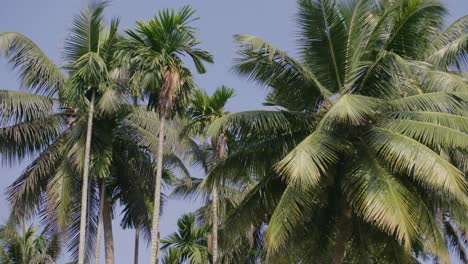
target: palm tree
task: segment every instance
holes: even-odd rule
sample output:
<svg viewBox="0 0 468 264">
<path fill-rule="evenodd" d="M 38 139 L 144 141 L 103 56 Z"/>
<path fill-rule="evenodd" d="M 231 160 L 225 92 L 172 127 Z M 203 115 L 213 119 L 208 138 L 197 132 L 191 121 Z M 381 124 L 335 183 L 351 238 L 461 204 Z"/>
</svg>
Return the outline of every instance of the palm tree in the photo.
<svg viewBox="0 0 468 264">
<path fill-rule="evenodd" d="M 20 233 L 10 224 L 0 227 L 0 262 L 8 264 L 27 264 L 31 263 L 44 264 L 54 264 L 60 252 L 60 242 L 57 235 L 48 235 L 48 230 L 46 229 L 39 233 L 37 228 L 32 226 L 28 227 L 23 223 L 22 232 Z"/>
<path fill-rule="evenodd" d="M 194 213 L 189 214 L 185 214 L 177 221 L 178 231 L 170 235 L 161 241 L 162 245 L 162 250 L 165 251 L 164 263 L 168 264 L 185 263 L 196 264 L 209 263 L 209 255 L 207 241 L 207 235 L 210 229 L 208 225 L 197 226 L 196 223 Z"/>
<path fill-rule="evenodd" d="M 79 240 L 71 239 L 71 246 L 79 244 L 79 262 L 84 262 L 84 239 L 94 237 L 95 222 L 90 220 L 95 216 L 87 210 L 89 165 L 91 157 L 91 138 L 93 130 L 94 109 L 102 117 L 119 111 L 127 96 L 124 87 L 117 85 L 117 80 L 111 76 L 112 62 L 117 35 L 118 20 L 113 20 L 109 29 L 105 30 L 102 19 L 102 14 L 106 3 L 97 3 L 89 6 L 76 17 L 65 46 L 66 74 L 62 73 L 59 68 L 52 63 L 32 41 L 17 33 L 0 33 L 1 53 L 10 58 L 10 63 L 19 70 L 23 85 L 39 95 L 21 93 L 9 91 L 2 91 L 2 106 L 5 123 L 1 130 L 3 151 L 10 160 L 39 153 L 39 157 L 31 164 L 23 174 L 9 189 L 13 212 L 13 219 L 28 217 L 41 208 L 43 193 L 47 194 L 47 218 L 59 226 L 61 230 L 67 229 L 72 238 L 79 231 Z M 93 170 L 94 175 L 104 177 L 107 162 L 105 148 L 97 148 Z M 70 184 L 81 170 L 83 183 L 80 202 L 75 200 L 79 190 Z M 70 222 L 81 224 L 79 229 L 72 225 L 68 227 L 67 222 L 76 217 L 75 210 L 80 211 L 80 220 L 74 219 Z M 8 149 L 17 144 L 23 145 L 18 151 Z M 108 254 L 107 263 L 112 262 L 112 254 Z M 93 198 L 91 193 L 92 205 L 100 200 Z M 81 204 L 83 209 L 78 208 L 73 204 Z M 92 235 L 86 234 L 86 225 Z M 91 192 L 96 190 L 91 186 Z"/>
<path fill-rule="evenodd" d="M 159 121 L 160 131 L 164 131 L 166 118 L 170 116 L 174 107 L 182 103 L 185 96 L 194 86 L 189 70 L 184 67 L 181 57 L 185 55 L 190 57 L 199 73 L 205 73 L 204 62 L 213 62 L 212 56 L 207 52 L 196 48 L 200 42 L 195 35 L 195 28 L 189 25 L 193 20 L 194 11 L 187 6 L 182 8 L 177 12 L 166 10 L 162 11 L 149 22 L 137 22 L 136 31 L 126 31 L 130 39 L 121 44 L 122 61 L 129 62 L 130 67 L 133 71 L 132 80 L 136 87 L 143 87 L 150 95 L 150 107 L 156 107 L 159 113 Z M 158 258 L 159 244 L 160 200 L 163 157 L 164 134 L 160 132 L 157 157 L 157 169 L 155 185 L 154 206 L 154 211 L 152 229 L 151 263 L 156 263 Z"/>
<path fill-rule="evenodd" d="M 252 111 L 228 115 L 217 120 L 209 129 L 209 134 L 216 136 L 227 131 L 237 139 L 240 147 L 211 171 L 208 180 L 214 182 L 220 175 L 233 179 L 241 168 L 259 181 L 225 224 L 228 231 L 237 232 L 251 225 L 257 225 L 267 220 L 266 246 L 271 260 L 286 248 L 304 248 L 295 261 L 339 263 L 352 258 L 370 246 L 362 234 L 384 248 L 398 248 L 397 251 L 382 251 L 381 255 L 410 258 L 409 251 L 433 253 L 448 262 L 447 247 L 436 225 L 431 212 L 435 202 L 463 229 L 466 224 L 467 183 L 462 172 L 441 155 L 441 151 L 456 153 L 458 159 L 467 160 L 466 151 L 468 140 L 466 110 L 468 86 L 460 70 L 466 67 L 466 16 L 441 32 L 445 10 L 437 1 L 416 0 L 380 2 L 361 0 L 341 4 L 326 0 L 299 0 L 298 24 L 300 29 L 300 60 L 296 60 L 257 37 L 238 35 L 240 54 L 235 66 L 237 73 L 267 86 L 270 90 L 265 103 L 282 109 L 278 111 Z"/>
<path fill-rule="evenodd" d="M 191 120 L 187 129 L 189 133 L 201 135 L 202 138 L 206 138 L 206 130 L 210 124 L 227 113 L 225 111 L 225 106 L 228 100 L 234 96 L 234 89 L 221 86 L 210 97 L 205 91 L 195 90 L 188 110 L 188 114 Z M 218 212 L 218 184 L 214 184 L 211 191 L 212 197 L 211 206 L 212 240 L 212 251 L 213 263 L 218 263 L 218 225 L 219 221 Z M 213 163 L 217 160 L 223 160 L 227 154 L 227 144 L 225 135 L 223 133 L 216 138 L 216 137 L 211 138 L 211 147 L 213 154 Z M 208 173 L 209 168 L 205 167 L 205 173 Z M 208 164 L 208 162 L 203 162 L 203 164 Z"/>
<path fill-rule="evenodd" d="M 120 201 L 123 208 L 121 225 L 123 229 L 131 228 L 135 228 L 135 264 L 138 260 L 139 235 L 143 232 L 145 240 L 151 241 L 151 219 L 153 215 L 153 206 L 152 202 L 154 193 L 154 174 L 157 169 L 153 157 L 157 150 L 159 127 L 155 126 L 155 119 L 159 118 L 156 113 L 142 109 L 138 109 L 126 117 L 123 123 L 123 129 L 118 129 L 118 133 L 115 133 L 113 142 L 114 156 L 110 174 L 111 181 L 109 185 L 110 191 L 113 194 L 112 201 Z M 178 171 L 183 177 L 190 177 L 189 172 L 179 157 L 176 148 L 183 148 L 178 141 L 178 132 L 180 128 L 171 125 L 178 125 L 174 122 L 170 122 L 165 128 L 166 141 L 167 145 L 174 146 L 174 149 L 166 147 L 164 151 L 165 158 L 162 179 L 166 186 L 171 185 L 176 179 L 175 175 Z M 163 206 L 166 197 L 162 194 L 161 201 Z"/>
</svg>

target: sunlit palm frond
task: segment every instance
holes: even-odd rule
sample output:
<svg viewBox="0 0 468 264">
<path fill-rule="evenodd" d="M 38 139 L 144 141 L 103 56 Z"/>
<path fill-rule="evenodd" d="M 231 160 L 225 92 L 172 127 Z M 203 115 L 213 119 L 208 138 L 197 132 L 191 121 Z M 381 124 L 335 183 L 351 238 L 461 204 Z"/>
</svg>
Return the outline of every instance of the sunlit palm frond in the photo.
<svg viewBox="0 0 468 264">
<path fill-rule="evenodd" d="M 411 120 L 420 121 L 424 122 L 438 125 L 458 130 L 464 133 L 468 133 L 468 118 L 463 116 L 455 115 L 446 113 L 436 112 L 414 111 L 403 111 L 401 112 L 395 112 L 391 114 L 395 119 Z"/>
<path fill-rule="evenodd" d="M 354 126 L 363 125 L 373 119 L 378 114 L 385 110 L 385 105 L 380 100 L 370 97 L 353 94 L 346 94 L 337 99 L 323 117 L 318 126 L 319 129 L 326 129 L 340 124 Z"/>
<path fill-rule="evenodd" d="M 414 139 L 430 147 L 435 148 L 438 146 L 442 146 L 446 148 L 453 148 L 468 149 L 468 133 L 437 124 L 411 120 L 389 120 L 387 121 L 383 121 L 380 127 L 387 129 L 393 132 L 400 133 L 406 136 Z"/>
<path fill-rule="evenodd" d="M 276 165 L 277 171 L 296 187 L 304 189 L 313 188 L 320 182 L 321 178 L 325 177 L 332 164 L 338 162 L 340 155 L 346 152 L 346 142 L 332 135 L 317 131 L 316 131 L 307 137 L 298 145 L 283 159 Z"/>
<path fill-rule="evenodd" d="M 432 150 L 415 140 L 404 135 L 382 128 L 373 128 L 369 134 L 369 143 L 374 149 L 378 157 L 383 163 L 391 171 L 395 173 L 402 173 L 414 178 L 418 182 L 427 189 L 443 191 L 459 199 L 466 197 L 467 189 L 466 182 L 462 173 L 455 167 Z"/>
<path fill-rule="evenodd" d="M 266 235 L 266 243 L 268 251 L 268 254 L 277 254 L 279 249 L 286 244 L 291 235 L 292 232 L 304 217 L 303 213 L 306 208 L 309 209 L 318 206 L 315 191 L 320 192 L 316 190 L 310 191 L 288 186 L 282 195 L 268 223 L 268 227 Z"/>
</svg>

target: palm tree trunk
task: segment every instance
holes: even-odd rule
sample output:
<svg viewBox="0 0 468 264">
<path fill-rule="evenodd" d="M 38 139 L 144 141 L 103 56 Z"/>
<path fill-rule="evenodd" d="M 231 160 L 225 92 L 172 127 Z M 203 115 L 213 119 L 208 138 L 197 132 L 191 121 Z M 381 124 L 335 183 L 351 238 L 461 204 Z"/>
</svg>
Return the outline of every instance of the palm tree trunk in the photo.
<svg viewBox="0 0 468 264">
<path fill-rule="evenodd" d="M 112 222 L 112 218 L 111 213 L 112 215 L 111 205 L 108 199 L 106 198 L 104 199 L 103 216 L 104 231 L 105 247 L 105 263 L 108 264 L 114 264 L 114 244 L 113 235 Z"/>
<path fill-rule="evenodd" d="M 138 223 L 135 228 L 135 242 L 134 259 L 134 264 L 138 264 L 139 250 L 139 240 L 140 230 L 140 226 Z"/>
<path fill-rule="evenodd" d="M 212 250 L 213 264 L 216 264 L 218 259 L 218 191 L 216 182 L 213 186 L 212 195 L 212 233 L 213 231 L 212 238 Z"/>
<path fill-rule="evenodd" d="M 88 184 L 89 173 L 90 157 L 91 145 L 92 133 L 93 119 L 94 109 L 95 93 L 93 90 L 91 98 L 88 115 L 87 132 L 86 136 L 85 149 L 84 161 L 83 170 L 83 181 L 82 190 L 81 205 L 80 228 L 79 249 L 78 260 L 78 264 L 84 264 L 85 254 L 86 227 L 87 212 Z"/>
<path fill-rule="evenodd" d="M 332 261 L 332 264 L 342 264 L 346 253 L 346 246 L 351 232 L 352 216 L 352 211 L 348 204 L 344 200 L 344 204 L 342 208 L 342 217 L 340 225 L 340 229 L 337 235 L 335 247 L 334 254 Z"/>
<path fill-rule="evenodd" d="M 212 195 L 212 227 L 213 225 L 212 231 L 213 235 L 212 240 L 213 238 L 212 252 L 213 260 L 213 264 L 217 263 L 219 254 L 218 249 L 218 221 L 219 223 L 218 217 L 218 187 L 216 182 L 213 186 Z M 217 152 L 218 160 L 225 160 L 227 152 L 226 139 L 224 135 L 225 134 L 221 134 L 218 139 L 216 144 L 217 144 L 216 148 Z"/>
<path fill-rule="evenodd" d="M 101 179 L 100 193 L 101 191 L 100 199 L 100 206 L 98 223 L 97 232 L 96 242 L 95 251 L 95 259 L 94 263 L 97 264 L 99 263 L 100 255 L 101 237 L 102 233 L 103 217 L 104 201 L 105 197 L 105 180 Z"/>
<path fill-rule="evenodd" d="M 155 184 L 154 205 L 153 213 L 152 230 L 152 236 L 151 253 L 150 264 L 157 264 L 159 255 L 159 235 L 160 213 L 161 183 L 162 179 L 163 155 L 164 133 L 165 119 L 165 108 L 161 107 L 160 113 L 159 128 L 159 136 L 157 156 L 157 167 Z"/>
</svg>

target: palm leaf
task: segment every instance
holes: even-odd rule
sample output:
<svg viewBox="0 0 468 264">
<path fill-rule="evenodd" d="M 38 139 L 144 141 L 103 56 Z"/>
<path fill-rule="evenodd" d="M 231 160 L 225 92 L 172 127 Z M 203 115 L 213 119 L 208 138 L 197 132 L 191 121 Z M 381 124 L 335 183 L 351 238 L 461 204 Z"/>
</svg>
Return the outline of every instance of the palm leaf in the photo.
<svg viewBox="0 0 468 264">
<path fill-rule="evenodd" d="M 51 96 L 57 93 L 61 89 L 67 79 L 58 68 L 44 53 L 40 48 L 29 39 L 19 33 L 13 32 L 0 32 L 0 55 L 8 57 L 10 63 L 14 69 L 18 70 L 21 82 L 21 86 L 29 88 L 38 93 L 42 93 Z"/>
<path fill-rule="evenodd" d="M 427 189 L 438 190 L 443 191 L 452 196 L 462 200 L 465 199 L 467 192 L 466 182 L 462 173 L 455 167 L 432 150 L 413 139 L 386 129 L 380 128 L 373 128 L 369 134 L 369 142 L 372 147 L 383 164 L 396 174 L 402 173 L 414 178 L 419 183 Z"/>
</svg>

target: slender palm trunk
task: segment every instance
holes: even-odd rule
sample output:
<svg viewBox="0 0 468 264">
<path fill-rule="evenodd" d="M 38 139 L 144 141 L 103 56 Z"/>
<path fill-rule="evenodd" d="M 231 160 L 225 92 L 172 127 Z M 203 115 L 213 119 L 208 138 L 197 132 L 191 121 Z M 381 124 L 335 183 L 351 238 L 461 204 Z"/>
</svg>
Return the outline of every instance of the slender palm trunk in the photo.
<svg viewBox="0 0 468 264">
<path fill-rule="evenodd" d="M 139 250 L 139 240 L 140 230 L 140 226 L 138 223 L 135 228 L 135 241 L 134 258 L 134 264 L 138 264 Z"/>
<path fill-rule="evenodd" d="M 345 201 L 341 213 L 342 214 L 341 218 L 340 229 L 337 235 L 334 253 L 334 255 L 332 260 L 332 264 L 342 264 L 344 260 L 346 252 L 346 246 L 350 236 L 351 231 L 352 217 L 352 210 Z"/>
<path fill-rule="evenodd" d="M 100 195 L 100 206 L 98 223 L 97 232 L 96 242 L 95 251 L 95 259 L 94 263 L 97 264 L 99 263 L 100 255 L 101 237 L 102 233 L 103 217 L 104 201 L 105 197 L 105 180 L 101 178 L 101 183 L 100 190 L 101 194 Z"/>
<path fill-rule="evenodd" d="M 218 258 L 219 254 L 218 249 L 218 225 L 219 221 L 218 212 L 218 187 L 216 182 L 213 186 L 212 195 L 212 227 L 213 225 L 212 232 L 212 250 L 213 264 L 218 264 Z M 220 161 L 225 159 L 227 152 L 226 139 L 224 135 L 225 134 L 221 134 L 218 139 L 216 143 L 217 157 Z"/>
<path fill-rule="evenodd" d="M 90 158 L 91 144 L 92 134 L 93 118 L 94 110 L 95 92 L 93 91 L 92 93 L 88 115 L 87 132 L 86 136 L 85 149 L 83 171 L 83 178 L 81 206 L 80 228 L 79 249 L 78 260 L 78 264 L 84 264 L 85 256 L 86 225 L 87 213 L 88 184 L 89 172 Z"/>
<path fill-rule="evenodd" d="M 165 120 L 166 116 L 164 107 L 160 110 L 159 139 L 158 143 L 157 160 L 157 167 L 155 184 L 154 205 L 152 227 L 152 236 L 151 253 L 150 264 L 154 264 L 158 263 L 159 251 L 159 234 L 160 212 L 161 184 L 162 178 L 163 156 L 164 132 Z"/>
<path fill-rule="evenodd" d="M 114 242 L 113 238 L 112 219 L 112 215 L 111 205 L 108 199 L 106 198 L 104 199 L 103 216 L 104 233 L 105 251 L 105 263 L 108 264 L 114 264 Z"/>
<path fill-rule="evenodd" d="M 212 195 L 212 233 L 213 231 L 212 238 L 212 250 L 213 264 L 216 264 L 218 260 L 218 191 L 216 182 L 213 186 Z"/>
</svg>

